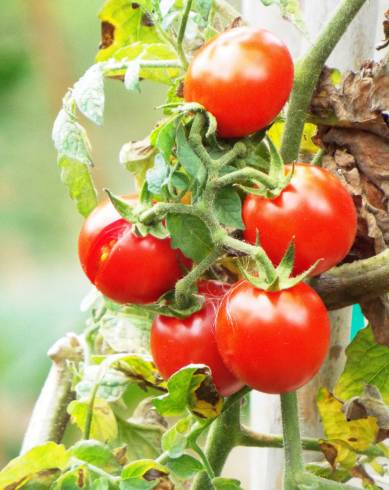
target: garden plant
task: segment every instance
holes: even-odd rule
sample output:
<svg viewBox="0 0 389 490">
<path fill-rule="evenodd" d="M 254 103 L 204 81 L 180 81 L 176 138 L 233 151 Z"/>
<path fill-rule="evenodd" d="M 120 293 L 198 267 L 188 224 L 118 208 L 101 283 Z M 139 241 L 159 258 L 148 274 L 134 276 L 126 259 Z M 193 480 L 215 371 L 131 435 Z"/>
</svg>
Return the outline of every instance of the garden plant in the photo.
<svg viewBox="0 0 389 490">
<path fill-rule="evenodd" d="M 249 26 L 226 0 L 106 0 L 99 14 L 102 36 L 96 61 L 66 94 L 52 131 L 61 177 L 84 220 L 78 242 L 80 263 L 94 290 L 82 303 L 90 312 L 83 334 L 63 337 L 48 351 L 53 365 L 37 402 L 19 455 L 0 472 L 0 489 L 41 489 L 146 490 L 151 489 L 242 490 L 241 482 L 221 473 L 229 453 L 238 446 L 279 448 L 285 454 L 283 490 L 352 489 L 355 479 L 366 489 L 381 489 L 375 478 L 385 473 L 389 454 L 385 441 L 389 434 L 389 255 L 385 248 L 389 242 L 387 169 L 389 164 L 389 98 L 388 17 L 384 20 L 384 39 L 381 62 L 366 62 L 358 73 L 340 73 L 325 62 L 366 0 L 343 0 L 304 57 L 294 63 L 287 46 L 269 31 Z M 164 116 L 143 140 L 124 143 L 118 159 L 136 180 L 136 193 L 128 180 L 128 194 L 122 195 L 105 188 L 98 199 L 94 183 L 91 145 L 81 120 L 103 125 L 105 78 L 115 78 L 128 90 L 140 93 L 144 79 L 166 85 L 166 99 L 160 108 Z M 349 344 L 344 369 L 331 390 L 322 385 L 314 396 L 324 432 L 313 437 L 301 437 L 297 390 L 317 376 L 326 358 L 336 363 L 328 311 L 359 303 L 369 323 Z M 252 390 L 281 395 L 283 434 L 258 434 L 244 423 Z M 278 4 L 283 15 L 305 32 L 297 2 L 290 0 L 262 0 L 263 4 Z M 317 462 L 304 461 L 305 450 L 323 455 Z"/>
</svg>

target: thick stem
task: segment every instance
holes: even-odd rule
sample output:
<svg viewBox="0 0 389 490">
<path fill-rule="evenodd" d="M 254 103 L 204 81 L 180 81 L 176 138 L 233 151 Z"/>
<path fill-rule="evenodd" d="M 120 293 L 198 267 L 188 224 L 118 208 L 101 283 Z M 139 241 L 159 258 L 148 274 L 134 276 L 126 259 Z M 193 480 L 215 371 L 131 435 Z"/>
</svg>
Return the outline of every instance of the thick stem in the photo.
<svg viewBox="0 0 389 490">
<path fill-rule="evenodd" d="M 185 8 L 183 14 L 179 29 L 177 40 L 177 50 L 180 57 L 182 63 L 185 69 L 188 67 L 188 63 L 183 47 L 183 43 L 186 29 L 192 4 L 192 0 L 186 0 Z"/>
<path fill-rule="evenodd" d="M 205 451 L 206 456 L 216 476 L 220 475 L 227 458 L 230 452 L 236 445 L 239 432 L 240 422 L 240 403 L 235 403 L 212 423 L 208 436 Z M 214 490 L 207 473 L 202 472 L 196 476 L 191 490 Z"/>
<path fill-rule="evenodd" d="M 297 160 L 305 121 L 313 93 L 324 65 L 327 59 L 346 30 L 352 20 L 366 1 L 367 0 L 343 0 L 334 13 L 332 18 L 319 36 L 315 43 L 299 64 L 296 67 L 294 86 L 290 100 L 284 133 L 282 142 L 281 153 L 286 162 L 291 162 Z"/>
<path fill-rule="evenodd" d="M 299 490 L 295 479 L 297 474 L 303 471 L 303 466 L 302 449 L 298 413 L 298 407 L 297 396 L 295 392 L 281 394 L 281 406 L 283 429 L 284 436 L 285 458 L 284 490 Z"/>
<path fill-rule="evenodd" d="M 68 334 L 68 336 L 56 342 L 47 355 L 52 359 L 53 364 L 34 408 L 22 445 L 21 454 L 25 453 L 32 448 L 48 441 L 61 442 L 69 417 L 67 411 L 67 407 L 74 397 L 72 386 L 73 373 L 67 364 L 67 360 L 72 360 L 77 361 L 82 359 L 82 351 L 78 339 L 75 334 Z"/>
<path fill-rule="evenodd" d="M 376 256 L 340 266 L 310 281 L 310 285 L 317 291 L 325 303 L 328 309 L 332 310 L 337 309 L 357 303 L 362 299 L 371 299 L 389 291 L 389 250 L 385 250 Z"/>
<path fill-rule="evenodd" d="M 284 440 L 283 436 L 279 435 L 264 434 L 255 432 L 248 428 L 244 426 L 241 427 L 241 432 L 239 435 L 239 445 L 247 447 L 259 447 L 280 448 L 284 448 Z M 305 450 L 316 451 L 321 451 L 319 439 L 314 438 L 303 438 L 301 442 L 302 442 L 302 448 Z"/>
</svg>

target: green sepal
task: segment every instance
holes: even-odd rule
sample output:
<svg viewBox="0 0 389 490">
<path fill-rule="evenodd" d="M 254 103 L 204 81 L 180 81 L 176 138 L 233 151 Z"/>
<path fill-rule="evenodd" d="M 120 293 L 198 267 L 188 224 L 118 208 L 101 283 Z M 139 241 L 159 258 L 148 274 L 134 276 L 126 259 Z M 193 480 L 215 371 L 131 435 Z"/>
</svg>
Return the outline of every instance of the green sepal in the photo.
<svg viewBox="0 0 389 490">
<path fill-rule="evenodd" d="M 182 309 L 177 307 L 174 302 L 174 292 L 173 290 L 166 293 L 161 297 L 157 303 L 142 305 L 143 309 L 156 314 L 161 315 L 183 319 L 202 309 L 205 300 L 203 296 L 195 294 L 190 295 L 190 302 L 188 306 Z"/>
<path fill-rule="evenodd" d="M 120 197 L 113 194 L 108 189 L 104 189 L 110 200 L 115 209 L 117 210 L 121 217 L 128 221 L 128 222 L 133 223 L 137 221 L 137 217 L 133 206 L 132 206 L 125 200 Z"/>
</svg>

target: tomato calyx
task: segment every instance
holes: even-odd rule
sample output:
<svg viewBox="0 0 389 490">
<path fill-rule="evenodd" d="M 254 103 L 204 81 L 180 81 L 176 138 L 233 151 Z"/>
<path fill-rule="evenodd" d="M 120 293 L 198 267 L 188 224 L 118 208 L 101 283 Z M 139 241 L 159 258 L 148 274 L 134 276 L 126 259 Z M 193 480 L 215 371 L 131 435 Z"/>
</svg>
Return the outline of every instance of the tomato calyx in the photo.
<svg viewBox="0 0 389 490">
<path fill-rule="evenodd" d="M 139 237 L 144 237 L 148 235 L 151 235 L 159 239 L 163 239 L 169 236 L 168 230 L 167 230 L 162 221 L 156 221 L 146 224 L 140 221 L 140 216 L 142 212 L 149 208 L 141 204 L 135 207 L 133 206 L 127 201 L 105 189 L 106 192 L 112 204 L 122 218 L 132 224 L 132 232 Z"/>
<path fill-rule="evenodd" d="M 307 278 L 317 266 L 322 259 L 318 260 L 307 269 L 295 277 L 290 277 L 293 269 L 295 256 L 295 244 L 293 238 L 277 268 L 270 264 L 264 274 L 263 265 L 257 259 L 255 262 L 257 269 L 257 274 L 254 275 L 250 274 L 238 261 L 238 266 L 245 279 L 258 289 L 269 291 L 278 291 L 288 289 L 293 287 Z"/>
<path fill-rule="evenodd" d="M 270 157 L 270 163 L 268 176 L 273 183 L 271 186 L 265 185 L 254 178 L 250 179 L 250 182 L 255 186 L 247 186 L 239 184 L 237 186 L 243 190 L 244 192 L 271 199 L 279 196 L 292 179 L 294 171 L 294 163 L 291 164 L 291 171 L 287 172 L 285 170 L 285 164 L 283 159 L 270 137 L 267 134 L 265 138 Z"/>
</svg>

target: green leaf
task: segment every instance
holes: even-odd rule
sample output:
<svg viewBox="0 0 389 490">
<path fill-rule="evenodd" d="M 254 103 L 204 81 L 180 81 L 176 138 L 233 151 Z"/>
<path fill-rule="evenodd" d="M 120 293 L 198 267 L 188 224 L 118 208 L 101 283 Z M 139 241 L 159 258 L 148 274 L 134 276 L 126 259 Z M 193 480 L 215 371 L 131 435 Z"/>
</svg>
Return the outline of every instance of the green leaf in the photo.
<svg viewBox="0 0 389 490">
<path fill-rule="evenodd" d="M 119 159 L 120 164 L 125 166 L 128 171 L 132 172 L 135 177 L 138 187 L 142 186 L 145 180 L 147 170 L 153 166 L 154 162 L 155 149 L 151 146 L 149 137 L 144 139 L 144 140 L 126 143 L 120 150 Z"/>
<path fill-rule="evenodd" d="M 97 57 L 97 61 L 104 61 L 113 57 L 119 49 L 124 47 L 129 46 L 133 43 L 140 41 L 147 44 L 158 43 L 162 41 L 157 32 L 155 25 L 151 21 L 149 12 L 152 6 L 150 0 L 137 0 L 137 3 L 130 0 L 106 0 L 99 14 L 99 17 L 102 23 L 102 42 Z"/>
<path fill-rule="evenodd" d="M 58 114 L 53 126 L 52 137 L 55 147 L 60 155 L 66 156 L 73 160 L 89 165 L 91 165 L 92 161 L 90 153 L 90 144 L 85 129 L 78 123 L 73 115 L 70 115 L 68 111 L 63 108 Z"/>
<path fill-rule="evenodd" d="M 89 215 L 92 210 L 97 206 L 97 194 L 88 165 L 79 161 L 75 160 L 64 155 L 59 155 L 58 163 L 61 173 L 61 179 L 67 188 L 70 196 L 75 202 L 78 210 L 81 215 L 85 217 Z"/>
<path fill-rule="evenodd" d="M 369 326 L 357 332 L 358 334 L 346 349 L 347 360 L 345 368 L 334 390 L 334 394 L 339 398 L 346 400 L 354 396 L 362 395 L 366 384 L 373 384 L 378 388 L 386 404 L 389 404 L 389 387 L 388 383 L 389 375 L 389 351 L 388 347 L 376 343 L 371 327 Z"/>
<path fill-rule="evenodd" d="M 191 415 L 181 419 L 168 430 L 164 434 L 161 442 L 163 450 L 168 452 L 169 456 L 172 458 L 177 458 L 181 456 L 187 447 L 188 441 L 188 436 L 193 422 L 193 418 Z"/>
<path fill-rule="evenodd" d="M 243 490 L 238 480 L 220 477 L 215 477 L 217 478 L 212 479 L 212 483 L 215 489 L 218 490 Z"/>
<path fill-rule="evenodd" d="M 78 108 L 82 114 L 97 125 L 102 125 L 103 119 L 105 101 L 104 88 L 104 78 L 102 66 L 101 64 L 97 64 L 90 67 L 86 72 L 75 84 L 72 91 L 72 94 Z"/>
<path fill-rule="evenodd" d="M 118 429 L 116 420 L 113 412 L 108 402 L 107 401 L 95 398 L 93 408 L 91 430 L 91 438 L 104 442 L 113 440 L 117 437 Z M 87 416 L 89 409 L 89 402 L 84 401 L 74 400 L 69 405 L 67 410 L 71 416 L 72 420 L 79 428 L 82 432 L 84 430 Z"/>
<path fill-rule="evenodd" d="M 89 400 L 95 385 L 98 381 L 99 385 L 97 392 L 97 397 L 108 402 L 113 402 L 119 400 L 122 396 L 128 385 L 128 380 L 124 374 L 112 369 L 107 369 L 102 379 L 101 380 L 100 366 L 94 365 L 90 365 L 85 368 L 83 378 L 76 386 L 77 399 L 85 401 Z"/>
<path fill-rule="evenodd" d="M 175 143 L 177 120 L 178 116 L 174 114 L 174 116 L 165 120 L 156 127 L 153 131 L 150 138 L 152 145 L 162 153 L 166 161 L 169 161 L 171 156 L 173 147 Z"/>
<path fill-rule="evenodd" d="M 169 469 L 173 473 L 179 478 L 185 480 L 190 479 L 203 470 L 204 468 L 201 462 L 193 457 L 185 454 L 175 459 L 169 459 L 165 464 Z"/>
<path fill-rule="evenodd" d="M 184 127 L 181 123 L 178 125 L 176 137 L 177 151 L 177 156 L 180 163 L 190 175 L 196 179 L 201 186 L 203 184 L 206 178 L 206 170 L 202 162 L 191 147 L 187 139 Z"/>
<path fill-rule="evenodd" d="M 213 249 L 213 243 L 208 229 L 204 223 L 196 216 L 177 214 L 168 214 L 166 218 L 166 224 L 170 234 L 173 248 L 179 248 L 184 254 L 186 256 L 197 262 L 199 262 L 205 258 Z"/>
<path fill-rule="evenodd" d="M 275 5 L 279 6 L 281 15 L 287 20 L 291 21 L 307 38 L 308 36 L 306 26 L 303 17 L 299 0 L 261 0 L 262 4 L 266 6 Z"/>
<path fill-rule="evenodd" d="M 85 464 L 85 466 L 80 466 L 65 473 L 60 476 L 56 481 L 51 490 L 75 490 L 81 488 L 90 488 L 91 481 L 89 471 Z"/>
<path fill-rule="evenodd" d="M 221 412 L 223 401 L 222 397 L 219 395 L 212 381 L 209 368 L 205 366 L 193 364 L 179 370 L 170 377 L 167 384 L 168 390 L 168 394 L 160 396 L 154 400 L 154 404 L 160 414 L 164 416 L 181 416 L 185 414 L 190 410 L 193 414 L 205 419 L 217 417 Z"/>
<path fill-rule="evenodd" d="M 70 456 L 68 452 L 63 445 L 59 445 L 53 442 L 49 442 L 32 449 L 25 454 L 10 461 L 3 469 L 0 473 L 0 488 L 4 489 L 9 486 L 24 483 L 31 479 L 33 475 L 46 470 L 55 469 L 64 470 L 68 464 Z"/>
<path fill-rule="evenodd" d="M 110 490 L 110 483 L 108 479 L 103 477 L 97 479 L 93 482 L 91 490 Z"/>
<path fill-rule="evenodd" d="M 150 459 L 143 459 L 131 463 L 124 468 L 121 475 L 124 485 L 121 484 L 120 488 L 125 490 L 134 489 L 146 490 L 149 489 L 154 488 L 161 478 L 165 478 L 168 476 L 169 472 L 168 468 Z"/>
<path fill-rule="evenodd" d="M 237 191 L 233 187 L 229 186 L 223 188 L 216 193 L 215 204 L 216 213 L 220 222 L 226 226 L 239 229 L 244 229 L 244 225 L 242 219 L 242 205 L 240 197 Z"/>
<path fill-rule="evenodd" d="M 125 88 L 130 91 L 135 91 L 139 93 L 141 91 L 140 84 L 140 65 L 138 61 L 134 61 L 129 63 L 125 72 L 124 81 Z"/>
<path fill-rule="evenodd" d="M 199 13 L 203 19 L 204 21 L 208 21 L 209 15 L 213 4 L 213 0 L 194 0 L 193 7 L 193 9 Z"/>
<path fill-rule="evenodd" d="M 163 155 L 159 153 L 155 156 L 154 163 L 154 167 L 149 169 L 146 173 L 146 179 L 148 187 L 149 192 L 159 195 L 162 191 L 163 186 L 167 184 L 169 173 L 169 166 L 167 165 Z"/>
<path fill-rule="evenodd" d="M 96 440 L 81 440 L 69 449 L 70 454 L 78 459 L 103 469 L 108 472 L 112 472 L 119 469 L 120 466 L 108 446 Z"/>
<path fill-rule="evenodd" d="M 140 458 L 157 458 L 161 452 L 161 438 L 164 431 L 161 426 L 154 424 L 139 424 L 131 419 L 125 420 L 118 418 L 118 436 L 116 442 L 128 445 L 126 454 L 129 461 L 136 460 Z"/>
</svg>

